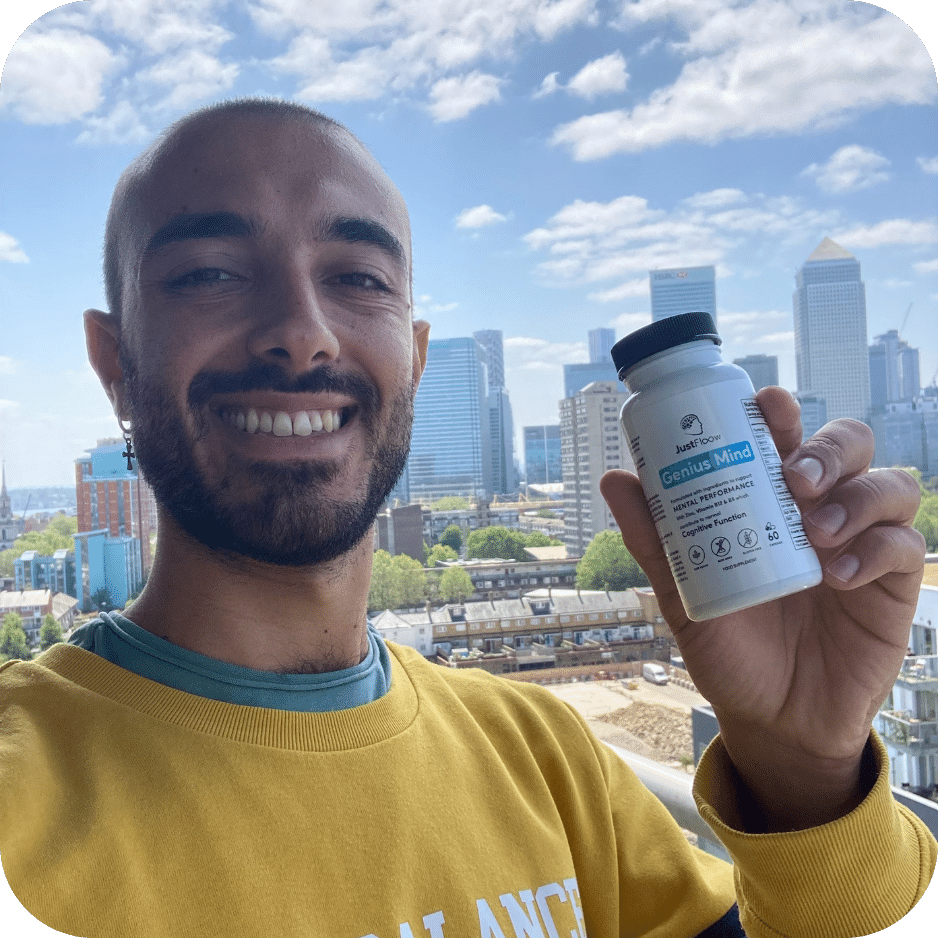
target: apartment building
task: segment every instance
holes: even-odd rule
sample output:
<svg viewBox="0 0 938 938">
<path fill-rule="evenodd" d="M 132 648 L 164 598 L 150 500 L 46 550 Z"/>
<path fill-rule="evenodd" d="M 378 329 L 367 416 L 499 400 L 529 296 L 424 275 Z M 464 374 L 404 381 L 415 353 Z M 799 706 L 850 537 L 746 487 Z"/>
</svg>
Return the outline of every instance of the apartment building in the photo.
<svg viewBox="0 0 938 938">
<path fill-rule="evenodd" d="M 618 382 L 593 382 L 576 395 L 560 401 L 561 455 L 564 492 L 564 542 L 573 553 L 581 556 L 597 533 L 610 528 L 616 528 L 615 520 L 599 490 L 599 480 L 608 469 L 634 470 L 634 466 L 619 419 L 620 410 L 630 393 Z"/>
<path fill-rule="evenodd" d="M 910 634 L 909 652 L 892 691 L 877 716 L 876 727 L 889 751 L 891 783 L 895 788 L 904 788 L 916 794 L 938 800 L 938 587 L 922 586 Z"/>
<path fill-rule="evenodd" d="M 441 661 L 456 666 L 466 663 L 499 673 L 554 666 L 572 652 L 584 652 L 611 663 L 652 657 L 659 647 L 668 648 L 672 637 L 650 590 L 631 590 L 612 592 L 548 589 L 533 590 L 520 598 L 452 604 L 415 613 L 380 612 L 371 622 L 387 640 L 415 648 L 427 657 L 438 656 Z"/>
</svg>

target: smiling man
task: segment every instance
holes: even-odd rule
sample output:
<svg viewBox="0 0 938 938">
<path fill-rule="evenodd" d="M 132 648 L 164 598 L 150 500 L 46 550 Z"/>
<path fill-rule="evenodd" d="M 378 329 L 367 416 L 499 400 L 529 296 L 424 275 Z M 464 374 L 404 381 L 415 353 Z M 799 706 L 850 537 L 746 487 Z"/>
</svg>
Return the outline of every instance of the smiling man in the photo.
<svg viewBox="0 0 938 938">
<path fill-rule="evenodd" d="M 412 316 L 409 222 L 402 197 L 352 134 L 316 112 L 284 102 L 248 99 L 206 108 L 175 124 L 120 178 L 108 218 L 104 264 L 109 310 L 86 313 L 88 353 L 159 501 L 160 538 L 150 582 L 126 615 L 103 615 L 36 659 L 0 666 L 0 855 L 10 884 L 27 909 L 51 927 L 81 937 L 274 935 L 278 938 L 560 938 L 733 938 L 778 938 L 845 938 L 882 929 L 904 915 L 923 893 L 935 864 L 936 844 L 919 821 L 891 800 L 885 750 L 869 726 L 901 666 L 922 569 L 923 540 L 911 528 L 918 490 L 903 473 L 869 473 L 870 433 L 850 420 L 833 424 L 802 446 L 797 406 L 780 388 L 759 395 L 825 570 L 825 583 L 811 591 L 706 623 L 687 621 L 635 476 L 611 472 L 602 485 L 629 548 L 646 570 L 692 674 L 719 716 L 721 733 L 700 762 L 695 789 L 698 805 L 734 856 L 735 870 L 691 847 L 664 809 L 573 712 L 542 688 L 436 667 L 411 650 L 384 643 L 366 622 L 374 518 L 406 462 L 415 391 L 425 362 L 429 327 Z"/>
</svg>

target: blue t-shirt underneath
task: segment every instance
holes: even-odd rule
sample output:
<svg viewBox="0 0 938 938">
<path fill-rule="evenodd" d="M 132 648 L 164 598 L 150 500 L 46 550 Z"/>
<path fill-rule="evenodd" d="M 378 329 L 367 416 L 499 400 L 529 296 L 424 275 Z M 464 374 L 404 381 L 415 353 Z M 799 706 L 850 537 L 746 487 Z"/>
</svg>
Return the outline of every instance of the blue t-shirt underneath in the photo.
<svg viewBox="0 0 938 938">
<path fill-rule="evenodd" d="M 155 682 L 206 698 L 241 705 L 293 711 L 324 712 L 349 709 L 375 701 L 386 693 L 391 683 L 390 655 L 385 643 L 370 625 L 367 631 L 369 649 L 363 661 L 351 668 L 319 674 L 281 674 L 253 669 L 224 662 L 181 647 L 151 633 L 117 613 L 101 613 L 99 618 L 75 630 L 68 642 L 97 654 L 116 665 Z"/>
</svg>

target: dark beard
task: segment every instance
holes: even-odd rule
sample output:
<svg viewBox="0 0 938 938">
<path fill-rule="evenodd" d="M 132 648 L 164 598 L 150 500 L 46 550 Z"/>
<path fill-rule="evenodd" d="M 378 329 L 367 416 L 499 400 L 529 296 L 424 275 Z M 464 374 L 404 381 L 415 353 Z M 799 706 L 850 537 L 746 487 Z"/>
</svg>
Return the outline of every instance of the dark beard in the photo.
<svg viewBox="0 0 938 938">
<path fill-rule="evenodd" d="M 215 394 L 267 389 L 292 393 L 332 391 L 348 395 L 358 403 L 357 417 L 365 427 L 372 467 L 356 498 L 342 503 L 323 496 L 322 488 L 348 470 L 341 463 L 248 461 L 231 455 L 222 480 L 211 486 L 197 465 L 186 424 L 164 385 L 141 381 L 134 362 L 122 346 L 121 351 L 134 444 L 141 471 L 159 502 L 182 530 L 209 549 L 281 566 L 306 566 L 329 562 L 353 549 L 369 532 L 376 516 L 403 471 L 408 456 L 413 415 L 413 396 L 406 388 L 389 406 L 383 433 L 379 431 L 380 399 L 376 388 L 359 377 L 336 372 L 327 364 L 294 380 L 276 366 L 260 365 L 238 374 L 202 372 L 193 381 L 188 394 L 189 411 L 197 418 L 197 439 L 205 434 L 204 404 Z"/>
</svg>

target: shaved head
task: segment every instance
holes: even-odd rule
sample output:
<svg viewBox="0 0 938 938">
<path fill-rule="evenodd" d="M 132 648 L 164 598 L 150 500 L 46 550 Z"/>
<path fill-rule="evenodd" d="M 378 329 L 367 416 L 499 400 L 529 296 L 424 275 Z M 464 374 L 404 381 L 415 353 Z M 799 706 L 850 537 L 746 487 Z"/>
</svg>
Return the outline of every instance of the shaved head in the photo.
<svg viewBox="0 0 938 938">
<path fill-rule="evenodd" d="M 319 111 L 296 103 L 274 98 L 246 97 L 219 102 L 191 112 L 167 127 L 153 143 L 132 161 L 122 174 L 114 190 L 106 222 L 103 265 L 105 293 L 109 311 L 119 319 L 124 309 L 126 266 L 131 260 L 140 239 L 139 200 L 143 197 L 153 172 L 165 156 L 183 143 L 190 133 L 203 125 L 232 118 L 253 117 L 297 122 L 319 128 L 324 132 L 346 137 L 383 173 L 365 146 L 348 128 Z"/>
</svg>

